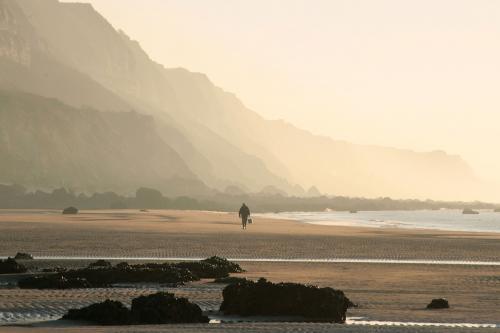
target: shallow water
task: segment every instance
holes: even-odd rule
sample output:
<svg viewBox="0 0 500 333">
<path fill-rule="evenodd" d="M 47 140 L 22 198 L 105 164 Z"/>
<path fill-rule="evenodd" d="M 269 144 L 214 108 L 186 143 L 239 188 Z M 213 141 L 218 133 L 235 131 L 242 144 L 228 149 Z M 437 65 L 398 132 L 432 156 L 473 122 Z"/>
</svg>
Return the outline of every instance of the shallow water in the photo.
<svg viewBox="0 0 500 333">
<path fill-rule="evenodd" d="M 500 213 L 496 213 L 491 210 L 479 210 L 480 214 L 475 215 L 463 214 L 461 210 L 451 210 L 443 209 L 441 210 L 390 211 L 362 211 L 352 214 L 348 212 L 340 211 L 312 212 L 291 212 L 260 214 L 261 217 L 288 219 L 314 224 L 327 225 L 367 227 L 378 228 L 434 229 L 436 230 L 478 232 L 491 232 L 500 233 Z"/>
<path fill-rule="evenodd" d="M 227 258 L 228 260 L 238 262 L 275 262 L 298 263 L 356 263 L 379 264 L 412 264 L 435 265 L 458 265 L 481 266 L 500 266 L 500 261 L 478 261 L 456 260 L 437 260 L 415 259 L 370 259 L 348 258 Z M 98 259 L 124 261 L 199 261 L 205 259 L 201 257 L 116 257 L 96 256 L 92 257 L 88 256 L 34 256 L 34 259 L 41 260 L 94 260 Z M 0 259 L 6 259 L 6 256 L 0 256 Z"/>
</svg>

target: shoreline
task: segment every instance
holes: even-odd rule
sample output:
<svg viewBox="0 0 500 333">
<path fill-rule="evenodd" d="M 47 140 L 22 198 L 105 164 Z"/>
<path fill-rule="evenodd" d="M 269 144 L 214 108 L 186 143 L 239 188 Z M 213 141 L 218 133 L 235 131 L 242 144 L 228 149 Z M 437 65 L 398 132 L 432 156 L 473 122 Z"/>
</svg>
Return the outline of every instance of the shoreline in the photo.
<svg viewBox="0 0 500 333">
<path fill-rule="evenodd" d="M 491 233 L 451 232 L 432 230 L 389 229 L 312 225 L 295 221 L 270 219 L 254 216 L 254 223 L 246 230 L 242 230 L 236 213 L 159 210 L 140 211 L 136 210 L 106 210 L 82 211 L 76 215 L 63 215 L 57 210 L 0 211 L 0 256 L 14 256 L 16 252 L 31 253 L 36 259 L 32 261 L 21 261 L 28 267 L 80 267 L 102 258 L 118 261 L 145 261 L 198 259 L 216 255 L 239 261 L 245 272 L 234 275 L 256 280 L 262 277 L 276 283 L 284 281 L 341 289 L 359 308 L 349 309 L 348 317 L 369 323 L 365 325 L 345 325 L 340 328 L 350 332 L 369 331 L 375 327 L 383 332 L 405 328 L 403 322 L 471 324 L 497 323 L 500 316 L 500 267 L 491 263 L 500 262 L 500 234 Z M 82 306 L 109 298 L 123 301 L 126 305 L 133 297 L 158 290 L 148 285 L 136 287 L 126 287 L 106 289 L 51 291 L 0 288 L 0 312 L 13 313 L 20 318 L 29 319 L 30 314 L 59 315 L 69 307 Z M 172 289 L 164 288 L 198 303 L 204 311 L 214 311 L 220 307 L 222 286 L 210 282 Z M 241 332 L 268 323 L 234 323 L 217 326 L 229 332 Z M 434 327 L 420 328 L 422 324 L 407 326 L 408 331 L 438 331 L 469 332 L 473 328 Z M 449 299 L 451 308 L 447 310 L 429 311 L 424 308 L 433 299 L 443 297 Z M 290 327 L 305 325 L 313 332 L 325 332 L 333 328 L 319 324 L 287 324 L 282 331 Z M 191 332 L 200 333 L 215 326 L 197 326 Z M 184 329 L 160 326 L 158 332 L 168 330 L 178 332 Z M 120 327 L 119 332 L 140 331 L 139 327 L 127 328 Z M 88 328 L 80 326 L 71 329 L 76 333 Z M 12 327 L 14 331 L 30 330 Z M 103 332 L 109 328 L 99 328 L 98 332 Z"/>
<path fill-rule="evenodd" d="M 388 210 L 360 211 L 356 213 L 351 213 L 344 211 L 331 211 L 325 212 L 321 211 L 315 212 L 296 211 L 273 213 L 259 213 L 254 215 L 262 218 L 280 220 L 293 221 L 305 224 L 332 227 L 363 228 L 381 230 L 411 230 L 427 232 L 438 231 L 452 233 L 458 232 L 476 234 L 495 234 L 500 235 L 500 219 L 498 222 L 498 230 L 482 229 L 473 229 L 469 226 L 453 225 L 440 225 L 436 224 L 423 226 L 422 222 L 399 220 L 395 217 L 384 217 L 376 216 L 355 218 L 360 215 L 371 213 L 375 214 L 386 213 L 392 214 L 397 213 L 403 214 L 417 212 L 436 212 L 432 210 L 423 209 L 419 210 Z M 464 217 L 460 210 L 450 209 L 446 209 L 439 212 L 457 212 L 456 220 Z M 487 213 L 500 217 L 500 213 L 496 213 L 490 210 L 487 210 L 482 214 Z M 429 220 L 437 217 L 428 217 Z M 341 216 L 333 216 L 338 213 Z M 381 220 L 376 218 L 386 218 Z"/>
</svg>

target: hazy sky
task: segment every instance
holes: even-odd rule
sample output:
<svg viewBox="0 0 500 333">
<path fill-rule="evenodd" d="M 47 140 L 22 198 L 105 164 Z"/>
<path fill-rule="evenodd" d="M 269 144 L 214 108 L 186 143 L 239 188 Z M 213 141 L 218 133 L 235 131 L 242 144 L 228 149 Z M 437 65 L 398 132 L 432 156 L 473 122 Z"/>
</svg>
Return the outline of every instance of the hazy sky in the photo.
<svg viewBox="0 0 500 333">
<path fill-rule="evenodd" d="M 481 176 L 500 180 L 500 154 L 497 150 L 500 138 L 500 1 L 489 0 L 364 0 L 89 0 L 112 24 L 138 41 L 154 60 L 168 67 L 182 67 L 205 73 L 218 85 L 238 95 L 246 105 L 268 118 L 282 118 L 313 132 L 357 143 L 384 145 L 419 150 L 442 150 L 463 156 Z"/>
</svg>

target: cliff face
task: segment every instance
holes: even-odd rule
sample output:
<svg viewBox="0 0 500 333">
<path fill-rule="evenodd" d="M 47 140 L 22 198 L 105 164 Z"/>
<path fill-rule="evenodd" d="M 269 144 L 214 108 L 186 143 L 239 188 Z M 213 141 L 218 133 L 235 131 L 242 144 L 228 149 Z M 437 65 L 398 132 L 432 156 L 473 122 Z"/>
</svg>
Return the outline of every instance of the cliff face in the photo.
<svg viewBox="0 0 500 333">
<path fill-rule="evenodd" d="M 419 153 L 388 148 L 356 145 L 313 135 L 281 121 L 269 121 L 248 109 L 233 95 L 214 85 L 205 75 L 181 69 L 167 69 L 151 60 L 138 44 L 114 28 L 88 4 L 60 3 L 55 0 L 0 0 L 0 71 L 5 74 L 0 77 L 0 87 L 25 91 L 44 96 L 57 98 L 75 107 L 86 105 L 98 110 L 113 111 L 135 111 L 152 115 L 157 135 L 172 148 L 197 176 L 209 186 L 222 189 L 230 184 L 256 192 L 269 185 L 293 194 L 304 194 L 302 189 L 315 185 L 321 192 L 361 196 L 383 196 L 449 199 L 465 199 L 456 195 L 465 191 L 471 199 L 481 191 L 468 165 L 458 157 L 440 153 Z"/>
<path fill-rule="evenodd" d="M 114 113 L 69 107 L 54 99 L 49 99 L 25 93 L 0 91 L 0 170 L 0 182 L 13 182 L 39 188 L 47 188 L 57 186 L 68 186 L 74 189 L 86 191 L 107 190 L 129 192 L 144 185 L 161 189 L 166 193 L 182 194 L 182 190 L 172 188 L 172 184 L 179 179 L 192 180 L 196 178 L 178 154 L 166 144 L 156 131 L 154 118 L 131 112 Z M 205 190 L 203 184 L 200 183 L 192 190 Z"/>
<path fill-rule="evenodd" d="M 22 27 L 26 26 L 26 22 L 19 22 L 19 20 L 23 21 L 24 17 L 19 11 L 19 9 L 11 5 L 9 5 L 8 0 L 0 0 L 0 58 L 6 59 L 24 66 L 30 66 L 31 62 L 31 50 L 30 43 L 25 39 L 27 33 L 22 31 Z"/>
</svg>

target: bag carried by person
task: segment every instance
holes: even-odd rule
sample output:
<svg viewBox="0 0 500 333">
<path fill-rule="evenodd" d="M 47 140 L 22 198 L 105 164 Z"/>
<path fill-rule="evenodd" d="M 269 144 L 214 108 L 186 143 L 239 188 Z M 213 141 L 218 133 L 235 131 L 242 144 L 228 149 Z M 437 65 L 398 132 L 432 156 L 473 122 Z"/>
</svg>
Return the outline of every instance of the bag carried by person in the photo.
<svg viewBox="0 0 500 333">
<path fill-rule="evenodd" d="M 249 224 L 252 224 L 253 222 L 252 218 L 250 216 L 247 220 L 248 225 Z"/>
</svg>

